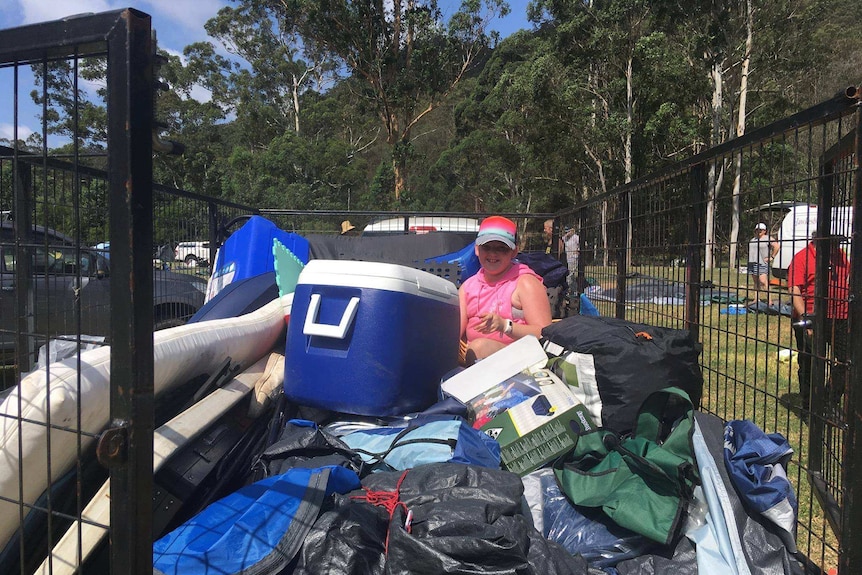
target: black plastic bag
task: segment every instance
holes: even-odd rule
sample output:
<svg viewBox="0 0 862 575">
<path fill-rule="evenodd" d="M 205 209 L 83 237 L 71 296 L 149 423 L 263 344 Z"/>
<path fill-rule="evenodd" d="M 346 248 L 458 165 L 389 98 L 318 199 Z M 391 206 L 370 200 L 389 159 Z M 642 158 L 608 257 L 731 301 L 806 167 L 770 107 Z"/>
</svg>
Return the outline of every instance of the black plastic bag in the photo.
<svg viewBox="0 0 862 575">
<path fill-rule="evenodd" d="M 295 574 L 360 575 L 438 575 L 446 573 L 492 573 L 496 575 L 529 575 L 586 574 L 590 572 L 582 557 L 571 555 L 558 545 L 544 539 L 521 512 L 522 483 L 517 475 L 505 471 L 451 463 L 423 465 L 405 472 L 374 473 L 363 481 L 364 490 L 337 497 L 334 509 L 323 514 L 312 529 L 305 542 Z M 370 500 L 386 502 L 375 506 Z"/>
</svg>

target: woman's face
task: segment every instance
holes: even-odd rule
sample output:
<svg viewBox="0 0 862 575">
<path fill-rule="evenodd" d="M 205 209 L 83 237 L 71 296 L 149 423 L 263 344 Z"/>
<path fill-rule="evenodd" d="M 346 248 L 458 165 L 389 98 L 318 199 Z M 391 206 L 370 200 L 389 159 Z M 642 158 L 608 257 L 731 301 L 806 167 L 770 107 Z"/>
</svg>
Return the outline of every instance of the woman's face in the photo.
<svg viewBox="0 0 862 575">
<path fill-rule="evenodd" d="M 496 241 L 492 241 L 485 244 L 476 246 L 476 254 L 479 259 L 481 267 L 485 270 L 486 274 L 496 275 L 503 273 L 508 270 L 518 250 L 512 249 L 502 242 Z"/>
</svg>

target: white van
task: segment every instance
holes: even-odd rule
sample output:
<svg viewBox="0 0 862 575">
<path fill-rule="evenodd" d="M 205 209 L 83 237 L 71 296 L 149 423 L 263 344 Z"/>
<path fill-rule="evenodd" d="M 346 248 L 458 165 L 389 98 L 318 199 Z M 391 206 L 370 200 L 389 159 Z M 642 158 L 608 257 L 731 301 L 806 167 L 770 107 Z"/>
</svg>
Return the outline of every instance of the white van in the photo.
<svg viewBox="0 0 862 575">
<path fill-rule="evenodd" d="M 818 207 L 809 203 L 783 201 L 761 205 L 757 209 L 761 216 L 761 220 L 767 223 L 770 236 L 778 240 L 780 248 L 772 264 L 772 276 L 786 280 L 788 267 L 794 255 L 807 245 L 816 228 Z M 847 237 L 842 242 L 842 246 L 849 258 L 853 212 L 850 206 L 833 207 L 831 226 L 832 233 Z M 780 218 L 780 224 L 776 229 L 775 223 Z"/>
<path fill-rule="evenodd" d="M 436 232 L 444 232 L 477 233 L 479 228 L 479 221 L 475 218 L 440 216 L 418 216 L 408 218 L 407 226 L 405 230 L 405 218 L 399 217 L 389 218 L 369 223 L 363 230 L 363 236 L 394 234 L 400 233 L 421 234 Z"/>
</svg>

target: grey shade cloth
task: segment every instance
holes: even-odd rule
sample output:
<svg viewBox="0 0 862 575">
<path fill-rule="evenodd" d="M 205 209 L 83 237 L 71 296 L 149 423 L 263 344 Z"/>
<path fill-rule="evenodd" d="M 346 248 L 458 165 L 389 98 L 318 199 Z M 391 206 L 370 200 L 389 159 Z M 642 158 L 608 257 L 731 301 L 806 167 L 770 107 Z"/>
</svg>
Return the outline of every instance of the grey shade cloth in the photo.
<svg viewBox="0 0 862 575">
<path fill-rule="evenodd" d="M 309 259 L 352 260 L 398 264 L 413 267 L 423 263 L 425 259 L 432 258 L 460 250 L 475 239 L 475 234 L 465 234 L 446 232 L 423 234 L 390 234 L 378 236 L 358 236 L 322 235 L 311 234 L 305 237 L 309 243 Z"/>
</svg>

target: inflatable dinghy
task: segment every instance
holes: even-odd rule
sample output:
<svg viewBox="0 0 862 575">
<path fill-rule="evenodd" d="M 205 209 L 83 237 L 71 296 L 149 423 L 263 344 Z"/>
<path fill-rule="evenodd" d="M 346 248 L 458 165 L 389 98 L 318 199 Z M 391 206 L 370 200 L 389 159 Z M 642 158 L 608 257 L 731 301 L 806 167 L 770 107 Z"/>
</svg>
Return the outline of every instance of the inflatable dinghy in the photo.
<svg viewBox="0 0 862 575">
<path fill-rule="evenodd" d="M 265 399 L 282 386 L 284 371 L 284 356 L 273 352 L 260 360 L 224 386 L 214 391 L 156 430 L 154 437 L 154 473 L 159 470 L 168 458 L 207 429 L 253 390 L 250 412 L 255 412 Z M 70 527 L 35 573 L 49 575 L 73 575 L 108 534 L 101 526 L 110 524 L 110 495 L 109 482 L 105 482 L 83 511 L 82 516 L 85 523 L 75 523 Z"/>
<path fill-rule="evenodd" d="M 80 374 L 78 358 L 65 359 L 27 375 L 0 406 L 0 541 L 0 547 L 4 546 L 19 526 L 19 502 L 31 506 L 47 488 L 73 466 L 77 456 L 79 435 L 84 450 L 109 422 L 110 347 L 80 353 Z M 243 370 L 268 354 L 285 331 L 285 309 L 280 298 L 244 316 L 195 323 L 159 331 L 154 334 L 154 389 L 156 395 L 204 374 L 213 373 L 228 356 Z M 26 480 L 19 484 L 20 476 Z"/>
</svg>

